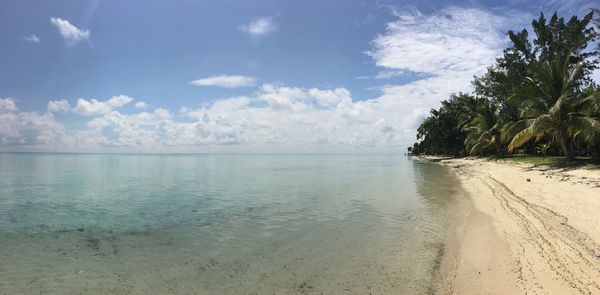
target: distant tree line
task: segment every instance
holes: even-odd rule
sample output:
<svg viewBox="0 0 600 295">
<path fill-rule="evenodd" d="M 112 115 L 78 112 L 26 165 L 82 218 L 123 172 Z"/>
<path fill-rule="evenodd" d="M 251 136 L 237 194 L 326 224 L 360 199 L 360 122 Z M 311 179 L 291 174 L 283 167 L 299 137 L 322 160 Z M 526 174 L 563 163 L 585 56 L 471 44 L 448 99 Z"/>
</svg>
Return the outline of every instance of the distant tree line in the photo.
<svg viewBox="0 0 600 295">
<path fill-rule="evenodd" d="M 417 142 L 407 150 L 413 154 L 450 155 L 504 155 L 518 153 L 549 155 L 563 155 L 569 159 L 579 155 L 600 156 L 600 89 L 590 75 L 599 65 L 599 46 L 600 19 L 596 16 L 600 11 L 596 8 L 582 18 L 573 16 L 567 21 L 555 13 L 548 21 L 542 13 L 532 24 L 534 35 L 531 39 L 526 28 L 518 32 L 508 31 L 512 45 L 503 51 L 503 55 L 480 76 L 476 76 L 472 82 L 474 89 L 473 93 L 459 93 L 442 102 L 438 109 L 432 109 L 429 115 L 417 129 Z"/>
</svg>

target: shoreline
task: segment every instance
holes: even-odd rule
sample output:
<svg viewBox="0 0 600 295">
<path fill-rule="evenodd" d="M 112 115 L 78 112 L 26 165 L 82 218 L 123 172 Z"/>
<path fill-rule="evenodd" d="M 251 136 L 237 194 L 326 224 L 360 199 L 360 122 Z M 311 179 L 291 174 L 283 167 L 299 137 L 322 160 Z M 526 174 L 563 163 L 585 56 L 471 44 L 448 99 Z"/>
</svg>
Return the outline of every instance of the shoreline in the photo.
<svg viewBox="0 0 600 295">
<path fill-rule="evenodd" d="M 600 220 L 598 216 L 600 207 L 600 171 L 583 169 L 558 169 L 549 167 L 472 158 L 414 157 L 418 160 L 434 162 L 447 166 L 457 177 L 467 196 L 469 208 L 463 212 L 464 223 L 456 228 L 457 248 L 455 253 L 445 259 L 457 261 L 454 269 L 447 274 L 453 282 L 448 293 L 457 294 L 600 294 Z"/>
</svg>

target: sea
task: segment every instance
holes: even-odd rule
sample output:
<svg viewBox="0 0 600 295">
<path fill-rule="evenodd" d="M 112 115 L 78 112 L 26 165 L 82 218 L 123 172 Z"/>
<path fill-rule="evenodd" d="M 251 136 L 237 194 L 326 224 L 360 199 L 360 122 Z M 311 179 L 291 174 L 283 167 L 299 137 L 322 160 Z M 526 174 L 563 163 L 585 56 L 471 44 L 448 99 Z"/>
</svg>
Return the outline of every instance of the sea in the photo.
<svg viewBox="0 0 600 295">
<path fill-rule="evenodd" d="M 114 154 L 0 153 L 0 294 L 427 294 L 446 293 L 450 290 L 454 263 L 456 225 L 460 219 L 465 196 L 456 178 L 447 167 L 412 159 L 403 155 L 265 155 L 243 154 Z"/>
</svg>

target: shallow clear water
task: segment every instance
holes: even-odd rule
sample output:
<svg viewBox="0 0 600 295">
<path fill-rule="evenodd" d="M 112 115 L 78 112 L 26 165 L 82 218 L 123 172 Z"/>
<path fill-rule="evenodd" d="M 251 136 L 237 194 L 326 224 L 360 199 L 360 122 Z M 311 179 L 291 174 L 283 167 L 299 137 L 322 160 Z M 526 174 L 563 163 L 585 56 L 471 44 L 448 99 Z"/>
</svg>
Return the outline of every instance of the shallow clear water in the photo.
<svg viewBox="0 0 600 295">
<path fill-rule="evenodd" d="M 434 164 L 415 162 L 401 156 L 364 155 L 146 155 L 0 153 L 0 293 L 103 293 L 144 294 L 183 293 L 188 294 L 375 293 L 403 293 L 422 294 L 432 291 L 439 273 L 440 258 L 444 252 L 458 190 L 455 180 L 445 168 Z"/>
</svg>

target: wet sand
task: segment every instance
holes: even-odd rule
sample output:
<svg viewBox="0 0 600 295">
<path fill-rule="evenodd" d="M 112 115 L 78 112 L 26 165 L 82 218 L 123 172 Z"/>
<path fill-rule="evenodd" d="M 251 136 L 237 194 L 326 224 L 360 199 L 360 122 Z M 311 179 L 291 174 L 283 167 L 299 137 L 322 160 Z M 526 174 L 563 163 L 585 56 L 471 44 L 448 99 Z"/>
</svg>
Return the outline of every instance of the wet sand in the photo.
<svg viewBox="0 0 600 295">
<path fill-rule="evenodd" d="M 456 294 L 600 294 L 600 170 L 577 169 L 568 171 L 520 164 L 473 159 L 447 159 L 439 162 L 452 168 L 459 178 L 471 201 L 472 209 L 465 211 L 464 225 L 459 228 L 457 234 L 459 241 L 456 270 L 451 293 Z"/>
</svg>

